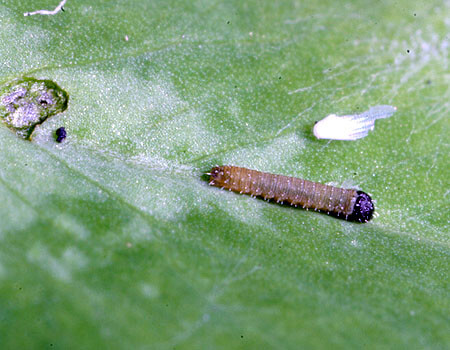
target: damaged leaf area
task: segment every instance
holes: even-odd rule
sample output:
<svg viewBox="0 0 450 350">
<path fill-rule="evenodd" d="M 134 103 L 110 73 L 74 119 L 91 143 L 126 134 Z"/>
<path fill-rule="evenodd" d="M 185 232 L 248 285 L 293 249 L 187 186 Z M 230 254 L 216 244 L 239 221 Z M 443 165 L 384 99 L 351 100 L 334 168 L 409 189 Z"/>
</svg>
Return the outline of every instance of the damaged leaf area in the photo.
<svg viewBox="0 0 450 350">
<path fill-rule="evenodd" d="M 54 82 L 50 80 L 40 80 L 29 77 L 24 77 L 10 82 L 1 88 L 0 93 L 0 118 L 4 123 L 8 127 L 20 137 L 31 141 L 32 134 L 36 126 L 43 123 L 46 119 L 52 116 L 65 111 L 68 105 L 68 94 Z"/>
</svg>

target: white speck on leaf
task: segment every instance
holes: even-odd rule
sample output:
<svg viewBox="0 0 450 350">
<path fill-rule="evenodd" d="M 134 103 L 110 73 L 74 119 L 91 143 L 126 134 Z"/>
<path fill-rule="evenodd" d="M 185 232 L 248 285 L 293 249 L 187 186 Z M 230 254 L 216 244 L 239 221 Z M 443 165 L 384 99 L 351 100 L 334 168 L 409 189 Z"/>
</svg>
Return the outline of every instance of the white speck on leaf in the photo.
<svg viewBox="0 0 450 350">
<path fill-rule="evenodd" d="M 147 298 L 151 299 L 156 298 L 159 296 L 160 292 L 159 293 L 159 288 L 153 285 L 146 283 L 142 283 L 140 287 L 142 294 Z"/>
</svg>

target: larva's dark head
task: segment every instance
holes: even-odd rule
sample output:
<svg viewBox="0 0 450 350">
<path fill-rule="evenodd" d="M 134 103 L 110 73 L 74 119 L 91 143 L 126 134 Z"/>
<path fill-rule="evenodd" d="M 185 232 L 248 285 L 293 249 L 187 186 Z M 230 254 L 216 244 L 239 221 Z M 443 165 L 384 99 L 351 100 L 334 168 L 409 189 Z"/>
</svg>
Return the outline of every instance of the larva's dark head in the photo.
<svg viewBox="0 0 450 350">
<path fill-rule="evenodd" d="M 374 211 L 374 205 L 370 196 L 366 193 L 362 191 L 357 191 L 357 198 L 354 207 L 353 211 L 347 220 L 353 221 L 357 221 L 363 223 L 367 222 L 372 219 Z"/>
</svg>

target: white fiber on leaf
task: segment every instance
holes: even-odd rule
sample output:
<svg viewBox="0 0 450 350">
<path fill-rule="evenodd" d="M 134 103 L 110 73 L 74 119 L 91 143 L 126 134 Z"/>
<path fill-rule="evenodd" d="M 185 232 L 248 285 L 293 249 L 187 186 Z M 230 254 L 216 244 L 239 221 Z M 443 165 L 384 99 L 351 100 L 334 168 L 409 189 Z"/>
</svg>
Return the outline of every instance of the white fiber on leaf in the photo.
<svg viewBox="0 0 450 350">
<path fill-rule="evenodd" d="M 333 114 L 329 115 L 314 125 L 313 134 L 319 139 L 346 140 L 355 140 L 367 136 L 369 131 L 374 129 L 375 120 L 380 119 L 387 118 L 393 115 L 397 109 L 396 107 L 385 105 L 379 105 L 371 108 L 367 111 L 360 114 L 340 116 Z"/>
<path fill-rule="evenodd" d="M 25 11 L 24 16 L 30 16 L 39 14 L 40 15 L 54 15 L 61 11 L 64 11 L 63 7 L 65 4 L 67 0 L 62 0 L 57 7 L 53 10 L 40 10 L 32 12 L 26 12 Z"/>
</svg>

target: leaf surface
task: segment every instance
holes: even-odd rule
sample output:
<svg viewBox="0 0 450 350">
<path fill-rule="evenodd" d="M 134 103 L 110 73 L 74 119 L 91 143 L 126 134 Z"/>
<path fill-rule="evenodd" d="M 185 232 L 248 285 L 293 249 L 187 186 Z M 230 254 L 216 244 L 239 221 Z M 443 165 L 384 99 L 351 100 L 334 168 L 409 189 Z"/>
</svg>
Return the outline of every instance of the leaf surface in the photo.
<svg viewBox="0 0 450 350">
<path fill-rule="evenodd" d="M 23 12 L 55 8 L 57 1 L 4 0 L 0 6 L 0 81 L 4 84 L 21 76 L 52 80 L 70 94 L 68 109 L 37 126 L 31 142 L 20 139 L 5 126 L 0 124 L 0 337 L 1 348 L 65 348 L 250 349 L 444 348 L 449 342 L 449 146 L 449 3 L 440 1 L 354 2 L 242 1 L 106 1 L 68 0 L 63 11 L 53 16 L 23 16 Z M 209 187 L 203 174 L 216 164 L 230 164 L 347 187 L 356 187 L 370 193 L 376 201 L 377 218 L 365 225 L 346 222 L 321 214 L 283 206 Z M 381 103 L 398 107 L 390 119 L 378 120 L 367 138 L 352 142 L 317 140 L 312 133 L 314 122 L 330 114 L 357 114 Z M 68 136 L 62 144 L 55 143 L 54 131 L 64 125 Z"/>
</svg>

